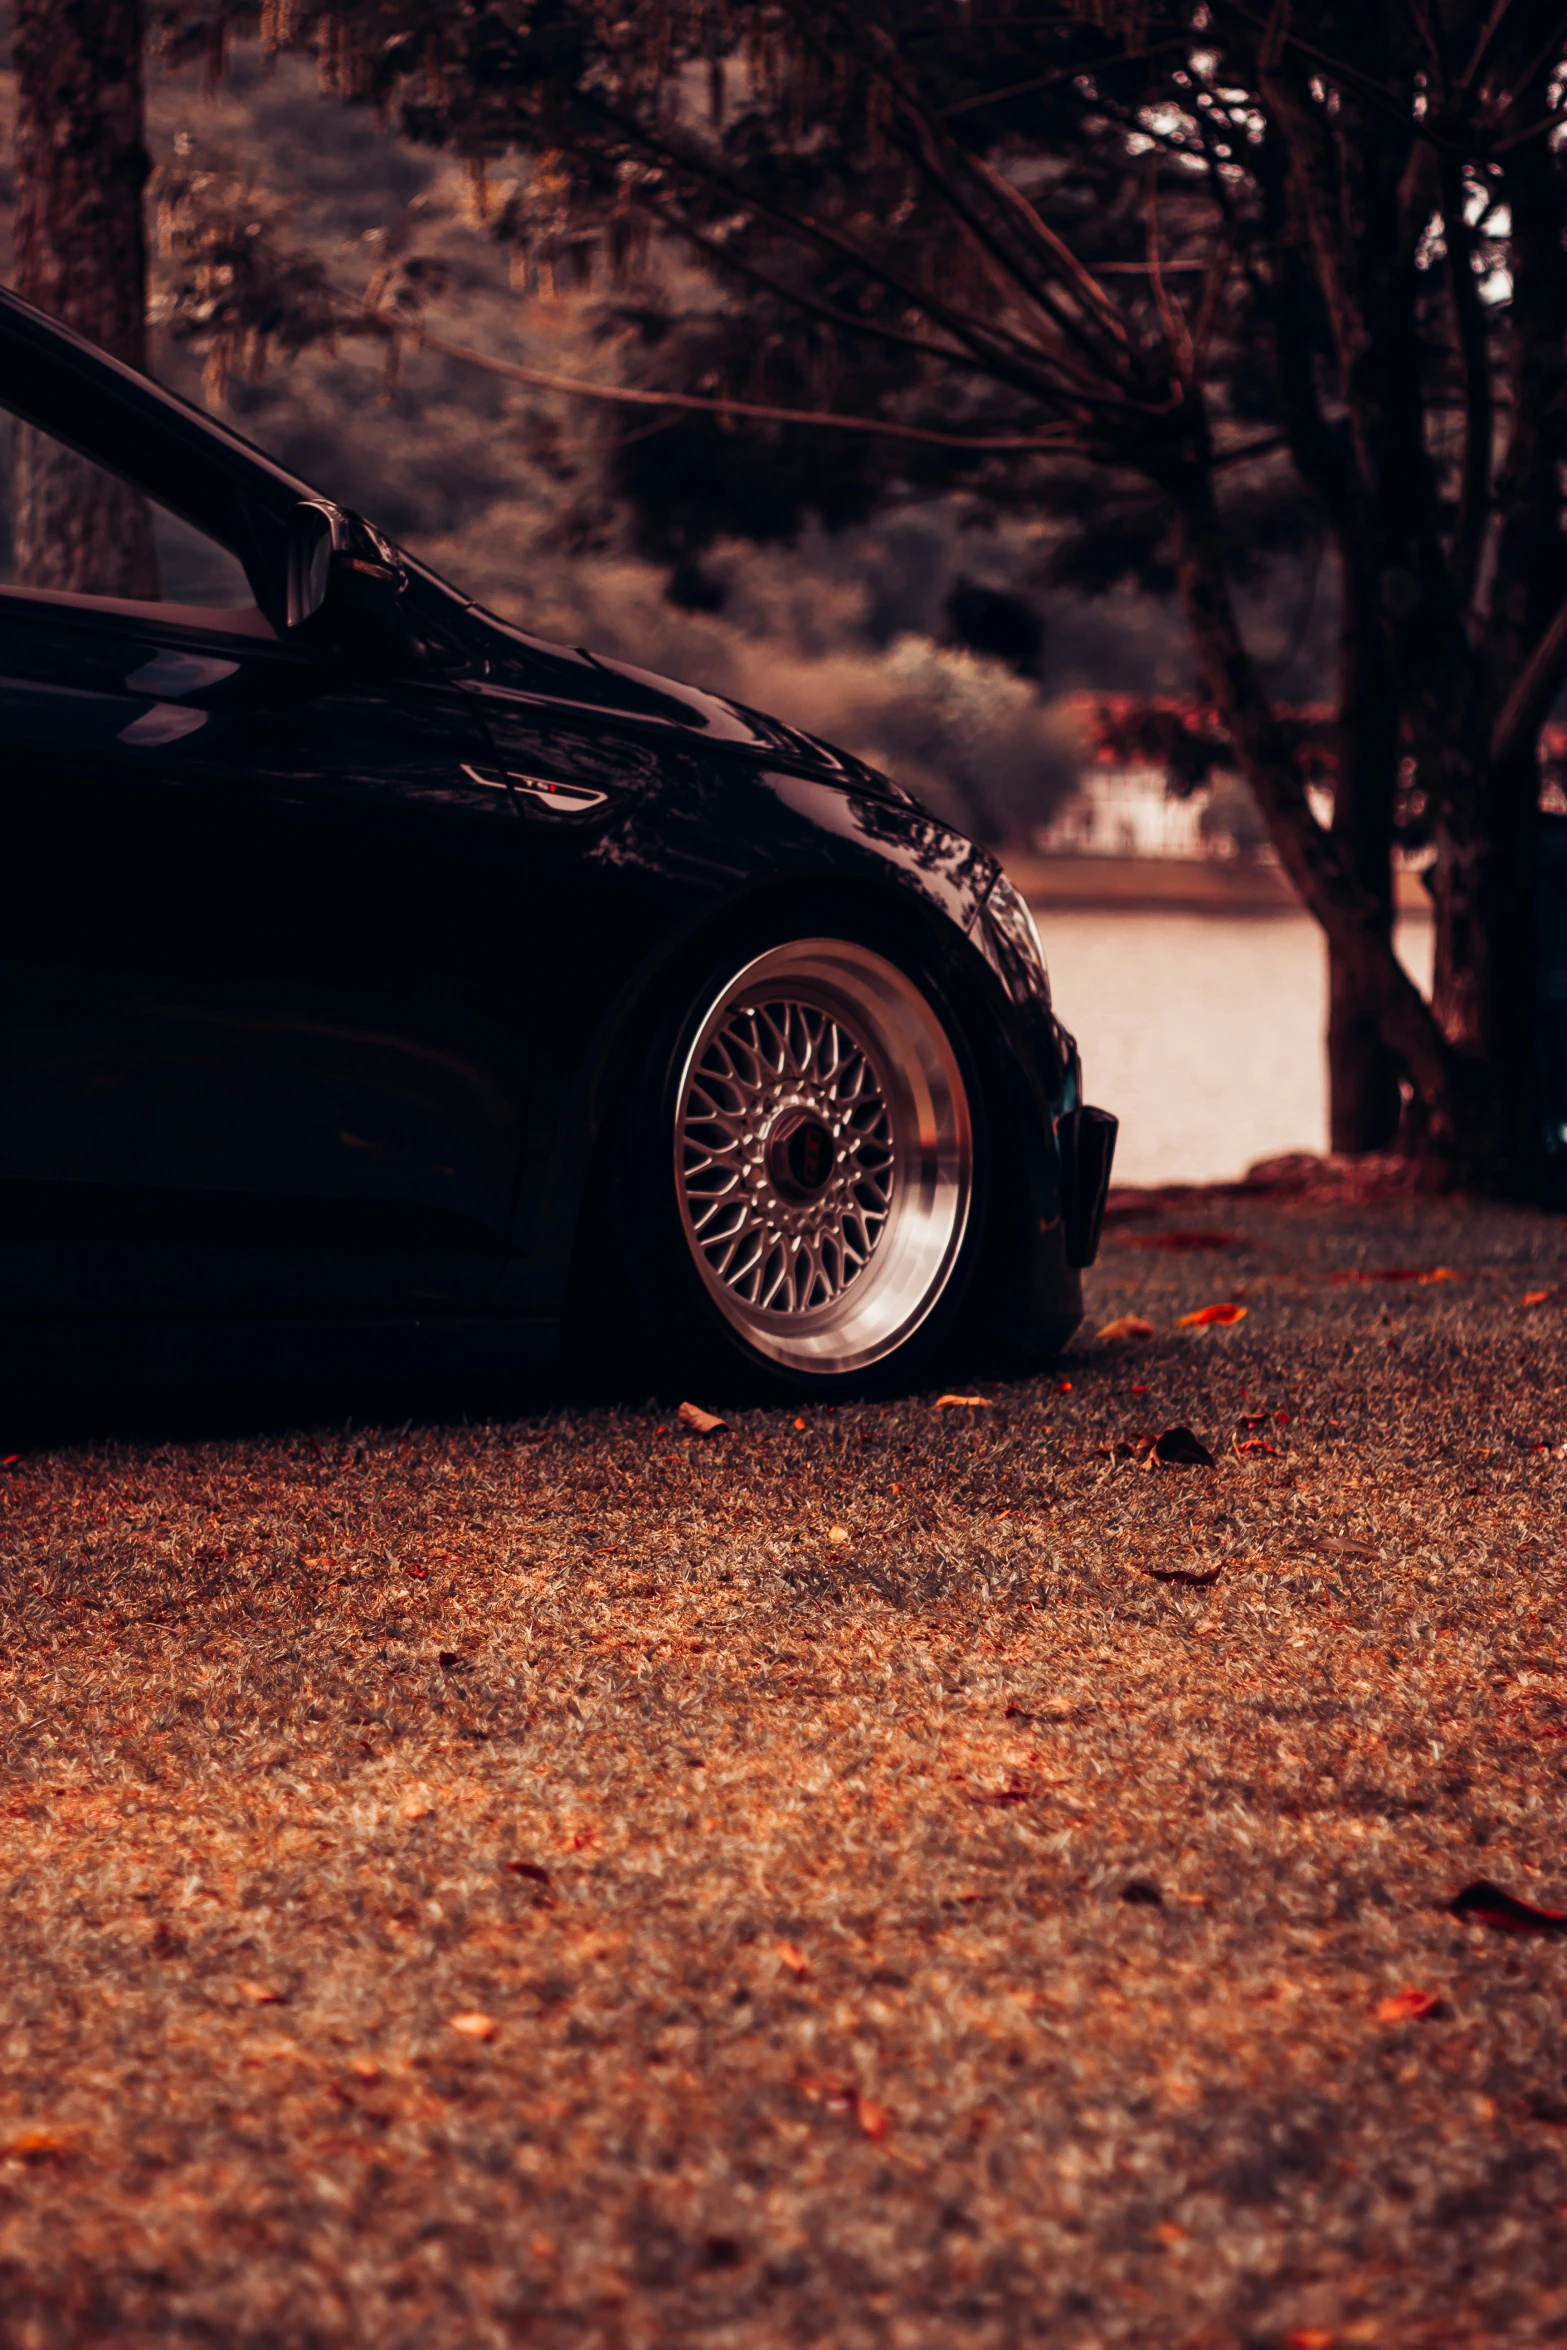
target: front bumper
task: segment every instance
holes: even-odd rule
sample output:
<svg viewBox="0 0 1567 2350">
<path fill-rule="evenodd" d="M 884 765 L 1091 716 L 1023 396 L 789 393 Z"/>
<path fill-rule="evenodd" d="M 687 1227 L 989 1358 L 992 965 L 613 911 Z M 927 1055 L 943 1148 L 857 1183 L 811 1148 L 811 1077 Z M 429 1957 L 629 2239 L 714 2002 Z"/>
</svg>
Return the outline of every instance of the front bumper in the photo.
<svg viewBox="0 0 1567 2350">
<path fill-rule="evenodd" d="M 1054 1126 L 1060 1166 L 1061 1206 L 1068 1265 L 1081 1269 L 1092 1264 L 1097 1253 L 1118 1133 L 1118 1121 L 1112 1113 L 1084 1104 L 1054 1119 Z"/>
</svg>

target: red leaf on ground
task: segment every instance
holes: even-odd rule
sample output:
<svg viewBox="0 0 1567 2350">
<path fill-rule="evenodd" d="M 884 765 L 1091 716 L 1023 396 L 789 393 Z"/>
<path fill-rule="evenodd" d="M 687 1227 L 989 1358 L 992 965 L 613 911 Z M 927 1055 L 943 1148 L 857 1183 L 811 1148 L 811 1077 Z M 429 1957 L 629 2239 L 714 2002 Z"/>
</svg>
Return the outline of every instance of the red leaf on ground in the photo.
<svg viewBox="0 0 1567 2350">
<path fill-rule="evenodd" d="M 857 2091 L 854 2098 L 855 2115 L 863 2135 L 873 2140 L 879 2140 L 885 2137 L 887 2130 L 887 2118 L 883 2108 Z"/>
<path fill-rule="evenodd" d="M 494 2039 L 497 2028 L 495 2019 L 488 2014 L 480 2011 L 467 2011 L 453 2015 L 448 2019 L 450 2028 L 467 2037 L 486 2042 Z"/>
<path fill-rule="evenodd" d="M 1335 1284 L 1373 1283 L 1414 1283 L 1424 1285 L 1453 1281 L 1463 1278 L 1454 1268 L 1439 1265 L 1433 1268 L 1400 1267 L 1360 1268 L 1340 1270 L 1329 1276 Z"/>
<path fill-rule="evenodd" d="M 697 1435 L 710 1435 L 727 1428 L 728 1423 L 719 1415 L 711 1413 L 689 1401 L 681 1401 L 677 1416 L 681 1425 Z"/>
<path fill-rule="evenodd" d="M 1155 1336 L 1154 1325 L 1143 1317 L 1133 1314 L 1124 1314 L 1113 1319 L 1095 1333 L 1100 1341 L 1116 1341 Z"/>
<path fill-rule="evenodd" d="M 1218 1302 L 1177 1318 L 1176 1328 L 1230 1327 L 1246 1317 L 1247 1306 L 1232 1302 Z"/>
<path fill-rule="evenodd" d="M 798 1978 L 802 1978 L 809 1972 L 809 1962 L 804 1953 L 792 1943 L 785 1941 L 776 1945 L 775 1954 L 783 1967 Z"/>
<path fill-rule="evenodd" d="M 1233 1439 L 1233 1449 L 1239 1454 L 1259 1454 L 1278 1458 L 1278 1448 L 1266 1440 L 1259 1438 L 1238 1438 Z"/>
<path fill-rule="evenodd" d="M 1551 1934 L 1567 1933 L 1567 1911 L 1547 1910 L 1521 1900 L 1488 1880 L 1479 1880 L 1465 1886 L 1447 1906 L 1453 1915 L 1515 1933 L 1537 1932 Z"/>
<path fill-rule="evenodd" d="M 1151 1461 L 1165 1467 L 1215 1466 L 1214 1455 L 1186 1426 L 1178 1425 L 1164 1431 L 1156 1438 L 1149 1457 Z"/>
<path fill-rule="evenodd" d="M 1551 1288 L 1541 1288 L 1524 1293 L 1521 1302 L 1524 1307 L 1532 1307 L 1549 1300 L 1556 1292 Z M 10 1466 L 9 1459 L 0 1466 Z M 11 1456 L 12 1460 L 17 1456 Z"/>
<path fill-rule="evenodd" d="M 52 2160 L 64 2160 L 73 2152 L 73 2141 L 68 2134 L 46 2126 L 21 2127 L 0 2142 L 0 2156 L 32 2165 Z"/>
<path fill-rule="evenodd" d="M 1149 1248 L 1181 1253 L 1191 1253 L 1222 1250 L 1234 1245 L 1237 1237 L 1234 1233 L 1201 1229 L 1179 1230 L 1156 1236 L 1131 1235 L 1122 1245 L 1141 1248 Z"/>
<path fill-rule="evenodd" d="M 1384 1998 L 1376 2009 L 1376 2022 L 1387 2025 L 1423 2018 L 1433 2013 L 1440 2004 L 1440 1995 L 1426 1990 L 1407 1989 Z"/>
</svg>

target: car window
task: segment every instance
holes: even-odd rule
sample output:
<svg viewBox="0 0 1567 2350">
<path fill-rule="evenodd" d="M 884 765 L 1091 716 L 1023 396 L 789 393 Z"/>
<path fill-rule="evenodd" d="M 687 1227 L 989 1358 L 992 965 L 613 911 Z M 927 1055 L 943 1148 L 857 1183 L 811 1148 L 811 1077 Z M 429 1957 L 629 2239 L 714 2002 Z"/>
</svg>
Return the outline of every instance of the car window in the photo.
<svg viewBox="0 0 1567 2350">
<path fill-rule="evenodd" d="M 226 615 L 247 629 L 260 617 L 243 567 L 231 551 L 48 434 L 0 409 L 0 592 L 8 589 L 191 611 L 210 620 Z"/>
</svg>

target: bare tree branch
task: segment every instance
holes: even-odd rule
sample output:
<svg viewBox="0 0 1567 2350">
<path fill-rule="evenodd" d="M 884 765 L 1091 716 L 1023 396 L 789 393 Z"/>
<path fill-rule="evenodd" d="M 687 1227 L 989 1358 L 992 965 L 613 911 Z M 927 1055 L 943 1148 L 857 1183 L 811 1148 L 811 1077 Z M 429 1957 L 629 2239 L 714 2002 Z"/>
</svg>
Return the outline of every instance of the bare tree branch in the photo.
<svg viewBox="0 0 1567 2350">
<path fill-rule="evenodd" d="M 1461 170 L 1451 156 L 1441 158 L 1442 209 L 1451 291 L 1464 386 L 1464 437 L 1460 498 L 1451 559 L 1455 591 L 1462 605 L 1468 606 L 1478 577 L 1488 520 L 1494 422 L 1489 337 L 1473 266 L 1473 241 L 1466 217 Z"/>
<path fill-rule="evenodd" d="M 994 435 L 960 433 L 912 425 L 895 420 L 792 408 L 734 398 L 596 384 L 494 357 L 399 320 L 391 320 L 341 294 L 343 305 L 392 335 L 407 335 L 416 345 L 497 376 L 576 396 L 614 404 L 690 411 L 884 437 L 905 442 L 985 453 L 989 451 L 1083 453 L 1078 437 L 1064 424 L 1038 432 Z"/>
</svg>

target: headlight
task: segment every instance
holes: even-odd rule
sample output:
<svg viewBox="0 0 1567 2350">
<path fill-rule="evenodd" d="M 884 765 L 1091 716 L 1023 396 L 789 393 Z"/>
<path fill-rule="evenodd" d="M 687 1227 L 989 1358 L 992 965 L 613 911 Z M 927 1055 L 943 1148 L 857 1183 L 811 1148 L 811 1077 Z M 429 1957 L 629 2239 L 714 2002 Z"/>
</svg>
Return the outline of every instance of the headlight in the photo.
<svg viewBox="0 0 1567 2350">
<path fill-rule="evenodd" d="M 1040 992 L 1049 1003 L 1049 983 L 1044 948 L 1033 913 L 1015 886 L 1003 875 L 998 877 L 985 904 L 984 914 L 1004 951 L 1022 968 L 1032 992 Z"/>
</svg>

